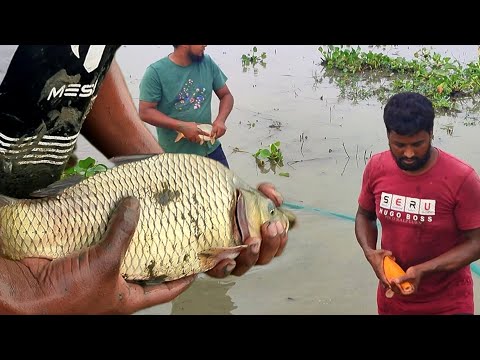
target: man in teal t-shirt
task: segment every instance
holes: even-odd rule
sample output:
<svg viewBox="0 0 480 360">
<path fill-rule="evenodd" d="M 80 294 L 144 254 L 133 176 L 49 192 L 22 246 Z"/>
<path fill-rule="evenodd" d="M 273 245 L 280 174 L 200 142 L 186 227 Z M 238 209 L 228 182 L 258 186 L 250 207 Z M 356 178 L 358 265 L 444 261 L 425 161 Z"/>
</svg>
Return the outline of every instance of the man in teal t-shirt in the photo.
<svg viewBox="0 0 480 360">
<path fill-rule="evenodd" d="M 205 45 L 174 45 L 174 52 L 148 66 L 140 84 L 139 111 L 142 120 L 156 127 L 159 143 L 166 152 L 197 154 L 215 159 L 228 167 L 228 163 L 218 138 L 225 134 L 226 130 L 225 122 L 233 107 L 234 100 L 226 83 L 227 77 L 209 55 L 204 55 Z M 216 119 L 212 122 L 211 102 L 213 91 L 219 97 L 219 110 Z M 198 128 L 196 124 L 212 124 L 211 134 Z M 201 140 L 200 135 L 209 135 L 214 138 L 214 142 Z M 179 132 L 184 136 L 179 141 L 178 139 Z"/>
</svg>

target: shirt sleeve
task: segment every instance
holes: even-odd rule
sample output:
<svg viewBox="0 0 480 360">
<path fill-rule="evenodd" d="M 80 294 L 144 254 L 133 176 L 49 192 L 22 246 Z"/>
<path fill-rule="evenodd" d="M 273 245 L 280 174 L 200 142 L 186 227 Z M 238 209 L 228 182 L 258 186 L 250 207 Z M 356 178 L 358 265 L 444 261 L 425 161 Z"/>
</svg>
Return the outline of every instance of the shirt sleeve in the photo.
<svg viewBox="0 0 480 360">
<path fill-rule="evenodd" d="M 375 212 L 375 197 L 372 191 L 371 186 L 371 179 L 372 167 L 373 167 L 372 163 L 372 159 L 370 159 L 367 164 L 364 170 L 363 175 L 361 189 L 360 194 L 358 200 L 358 204 L 364 209 L 368 211 Z"/>
<path fill-rule="evenodd" d="M 221 88 L 225 85 L 228 78 L 227 77 L 216 63 L 211 59 L 213 71 L 213 90 L 215 91 Z"/>
<path fill-rule="evenodd" d="M 456 205 L 454 210 L 456 222 L 461 230 L 469 230 L 477 228 L 480 228 L 480 179 L 477 173 L 473 170 L 466 178 L 464 182 L 460 187 L 456 197 Z"/>
<path fill-rule="evenodd" d="M 162 98 L 162 89 L 159 77 L 156 71 L 153 67 L 149 66 L 146 70 L 142 79 L 139 86 L 139 100 L 149 102 L 159 102 Z"/>
</svg>

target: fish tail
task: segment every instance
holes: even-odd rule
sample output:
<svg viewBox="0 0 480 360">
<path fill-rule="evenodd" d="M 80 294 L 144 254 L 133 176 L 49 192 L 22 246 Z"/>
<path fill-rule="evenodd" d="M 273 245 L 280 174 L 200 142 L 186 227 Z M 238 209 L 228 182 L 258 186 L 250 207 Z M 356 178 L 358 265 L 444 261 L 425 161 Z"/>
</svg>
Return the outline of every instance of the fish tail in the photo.
<svg viewBox="0 0 480 360">
<path fill-rule="evenodd" d="M 175 143 L 179 141 L 183 138 L 184 138 L 184 134 L 180 132 L 177 131 L 178 134 L 175 140 Z"/>
</svg>

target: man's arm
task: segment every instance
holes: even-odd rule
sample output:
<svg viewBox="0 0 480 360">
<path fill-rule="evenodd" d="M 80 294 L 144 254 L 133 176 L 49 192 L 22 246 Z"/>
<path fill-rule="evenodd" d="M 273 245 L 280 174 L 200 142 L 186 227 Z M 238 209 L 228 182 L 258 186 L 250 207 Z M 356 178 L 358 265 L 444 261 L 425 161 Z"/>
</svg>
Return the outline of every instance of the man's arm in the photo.
<svg viewBox="0 0 480 360">
<path fill-rule="evenodd" d="M 437 257 L 418 265 L 414 266 L 417 272 L 419 271 L 423 274 L 442 271 L 455 271 L 462 267 L 466 266 L 480 258 L 480 228 L 466 231 L 463 232 L 464 241 L 448 251 Z"/>
<path fill-rule="evenodd" d="M 378 235 L 378 229 L 376 223 L 377 218 L 375 212 L 371 212 L 364 209 L 360 206 L 358 206 L 355 221 L 355 233 L 357 240 L 365 255 L 368 259 L 368 256 L 372 251 L 376 250 Z"/>
<path fill-rule="evenodd" d="M 163 150 L 153 135 L 145 126 L 139 117 L 138 113 L 121 71 L 116 61 L 113 61 L 99 90 L 98 95 L 91 110 L 86 119 L 82 129 L 82 134 L 100 151 L 108 158 L 115 156 L 138 154 L 144 154 L 163 153 Z"/>
<path fill-rule="evenodd" d="M 215 138 L 219 138 L 225 134 L 226 130 L 226 120 L 233 108 L 234 102 L 234 98 L 226 84 L 215 92 L 219 100 L 219 109 L 218 114 L 216 118 L 212 124 L 212 134 Z"/>
<path fill-rule="evenodd" d="M 382 249 L 377 249 L 378 233 L 378 228 L 376 223 L 377 219 L 375 212 L 369 211 L 363 208 L 359 204 L 357 211 L 355 222 L 355 233 L 357 241 L 362 249 L 367 260 L 369 262 L 377 277 L 383 284 L 386 288 L 390 286 L 385 276 L 383 269 L 383 258 L 388 255 L 392 255 L 391 251 Z"/>
<path fill-rule="evenodd" d="M 407 281 L 413 283 L 414 289 L 418 289 L 422 279 L 425 274 L 437 272 L 454 271 L 466 266 L 480 258 L 480 228 L 473 229 L 463 232 L 464 241 L 448 251 L 434 258 L 423 263 L 412 266 L 406 269 L 406 274 L 393 280 L 397 285 L 396 293 L 401 291 L 400 283 Z"/>
<path fill-rule="evenodd" d="M 157 109 L 157 102 L 150 102 L 139 100 L 139 115 L 141 120 L 154 126 L 173 130 L 178 131 L 180 126 L 185 122 L 170 117 Z"/>
<path fill-rule="evenodd" d="M 198 128 L 195 122 L 188 122 L 179 120 L 172 118 L 158 110 L 156 102 L 148 102 L 139 100 L 139 115 L 141 120 L 154 126 L 174 130 L 183 133 L 186 139 L 192 142 L 200 143 L 201 141 L 198 135 L 211 135 Z"/>
</svg>

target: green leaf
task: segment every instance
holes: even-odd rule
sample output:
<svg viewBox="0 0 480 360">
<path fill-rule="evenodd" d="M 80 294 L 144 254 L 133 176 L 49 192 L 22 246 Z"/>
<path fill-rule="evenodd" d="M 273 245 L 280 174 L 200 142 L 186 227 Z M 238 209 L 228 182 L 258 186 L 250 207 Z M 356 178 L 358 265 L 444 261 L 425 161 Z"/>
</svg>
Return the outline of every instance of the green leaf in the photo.
<svg viewBox="0 0 480 360">
<path fill-rule="evenodd" d="M 279 173 L 279 176 L 289 177 L 290 176 L 288 172 L 281 172 L 283 173 Z"/>
<path fill-rule="evenodd" d="M 89 157 L 88 157 L 85 159 L 81 160 L 78 162 L 78 166 L 83 169 L 87 169 L 95 164 L 95 160 L 93 158 Z"/>
<path fill-rule="evenodd" d="M 70 175 L 74 173 L 75 172 L 75 168 L 74 167 L 70 167 L 70 168 L 64 170 L 64 174 L 66 175 Z"/>
<path fill-rule="evenodd" d="M 267 149 L 261 149 L 260 152 L 260 154 L 259 154 L 261 157 L 268 158 L 270 155 L 271 154 L 269 150 Z"/>
</svg>

